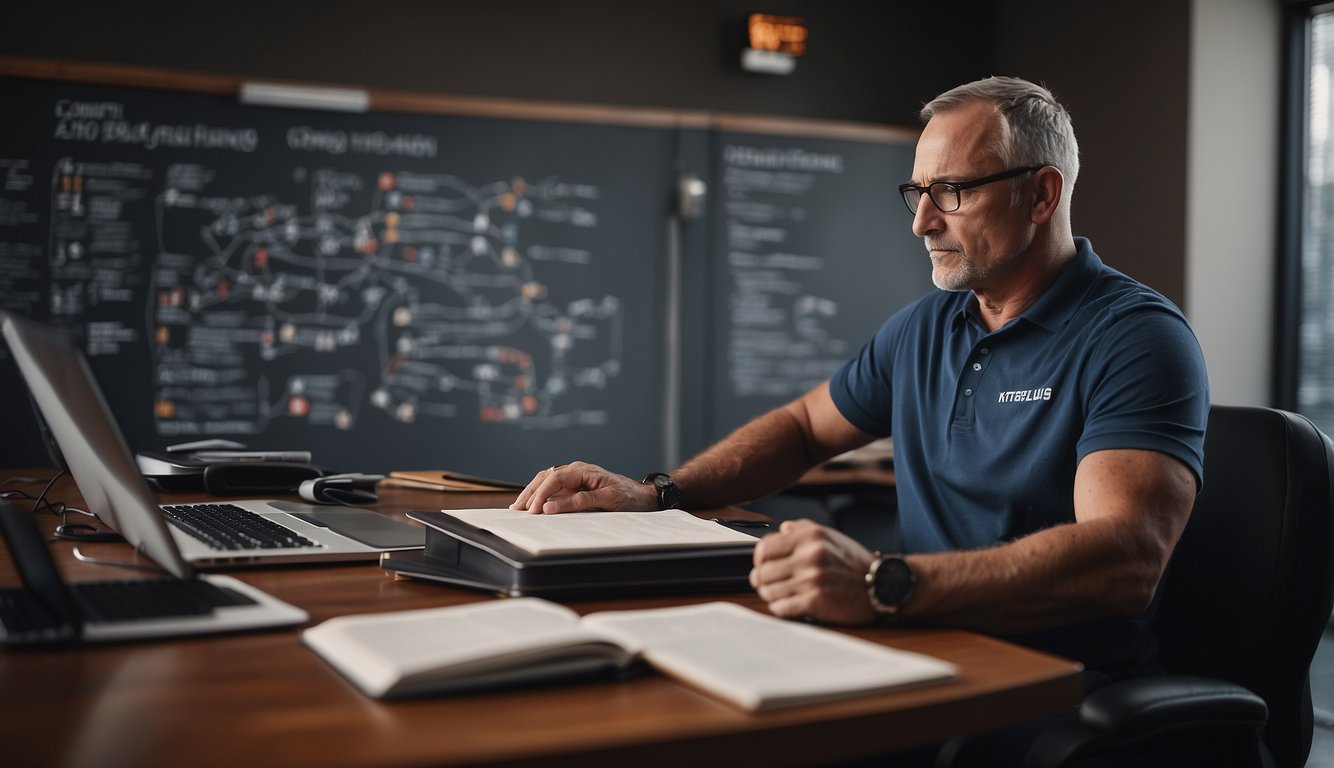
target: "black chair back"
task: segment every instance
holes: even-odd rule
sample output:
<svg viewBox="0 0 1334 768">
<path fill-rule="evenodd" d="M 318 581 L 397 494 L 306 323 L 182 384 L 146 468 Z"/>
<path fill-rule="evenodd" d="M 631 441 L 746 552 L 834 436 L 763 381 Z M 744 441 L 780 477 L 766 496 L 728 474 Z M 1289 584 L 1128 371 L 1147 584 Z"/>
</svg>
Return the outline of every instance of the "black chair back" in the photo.
<svg viewBox="0 0 1334 768">
<path fill-rule="evenodd" d="M 1156 623 L 1164 665 L 1170 673 L 1222 678 L 1244 686 L 1263 698 L 1270 709 L 1264 738 L 1278 766 L 1303 766 L 1307 760 L 1312 738 L 1312 707 L 1308 670 L 1334 604 L 1334 444 L 1305 417 L 1269 408 L 1214 406 L 1210 412 L 1204 455 L 1204 484 L 1169 570 Z"/>
</svg>

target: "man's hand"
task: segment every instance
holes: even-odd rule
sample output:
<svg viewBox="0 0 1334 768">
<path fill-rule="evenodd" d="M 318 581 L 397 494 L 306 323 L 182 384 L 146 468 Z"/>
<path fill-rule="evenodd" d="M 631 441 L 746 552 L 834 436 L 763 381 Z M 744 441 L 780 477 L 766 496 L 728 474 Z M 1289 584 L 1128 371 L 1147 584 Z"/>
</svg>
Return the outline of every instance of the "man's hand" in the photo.
<svg viewBox="0 0 1334 768">
<path fill-rule="evenodd" d="M 846 535 L 808 520 L 784 521 L 778 532 L 767 535 L 756 545 L 750 582 L 775 616 L 787 618 L 809 618 L 823 622 L 852 625 L 870 623 L 876 615 L 870 603 L 865 582 L 865 575 L 873 558 L 870 552 Z"/>
<path fill-rule="evenodd" d="M 650 486 L 625 476 L 613 473 L 599 466 L 582 462 L 574 462 L 538 472 L 510 506 L 511 509 L 529 511 L 536 514 L 552 514 L 581 511 L 648 511 L 657 509 L 657 492 Z"/>
</svg>

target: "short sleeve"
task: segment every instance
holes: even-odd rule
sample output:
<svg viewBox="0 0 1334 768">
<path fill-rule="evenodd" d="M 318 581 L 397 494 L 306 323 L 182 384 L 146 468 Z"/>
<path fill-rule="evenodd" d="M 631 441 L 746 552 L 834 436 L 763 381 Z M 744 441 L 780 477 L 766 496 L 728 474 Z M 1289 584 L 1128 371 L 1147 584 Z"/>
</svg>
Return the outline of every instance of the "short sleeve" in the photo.
<svg viewBox="0 0 1334 768">
<path fill-rule="evenodd" d="M 1167 307 L 1142 306 L 1117 317 L 1097 342 L 1081 385 L 1087 410 L 1084 428 L 1077 445 L 1078 460 L 1096 451 L 1128 448 L 1158 451 L 1173 456 L 1192 470 L 1199 485 L 1203 478 L 1203 443 L 1209 404 L 1209 390 L 1204 360 L 1196 337 L 1183 317 Z"/>
</svg>

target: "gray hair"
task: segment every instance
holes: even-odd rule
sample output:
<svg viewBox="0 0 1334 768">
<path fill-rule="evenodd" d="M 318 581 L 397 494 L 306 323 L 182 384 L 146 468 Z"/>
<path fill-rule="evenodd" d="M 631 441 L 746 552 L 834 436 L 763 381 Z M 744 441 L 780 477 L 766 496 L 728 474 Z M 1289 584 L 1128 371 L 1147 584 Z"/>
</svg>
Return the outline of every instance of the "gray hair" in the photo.
<svg viewBox="0 0 1334 768">
<path fill-rule="evenodd" d="M 1079 153 L 1070 115 L 1047 88 L 1019 78 L 993 76 L 955 87 L 927 103 L 919 113 L 924 124 L 936 114 L 978 101 L 990 103 L 999 118 L 1000 136 L 994 149 L 1006 168 L 1043 165 L 1051 165 L 1060 170 L 1064 178 L 1063 199 L 1068 207 L 1079 170 Z"/>
</svg>

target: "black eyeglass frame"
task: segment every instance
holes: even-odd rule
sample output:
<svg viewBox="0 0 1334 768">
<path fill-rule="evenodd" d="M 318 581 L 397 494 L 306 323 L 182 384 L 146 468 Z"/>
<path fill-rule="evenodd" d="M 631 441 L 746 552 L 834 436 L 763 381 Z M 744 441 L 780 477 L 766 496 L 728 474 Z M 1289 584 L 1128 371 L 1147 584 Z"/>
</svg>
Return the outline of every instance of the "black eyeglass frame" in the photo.
<svg viewBox="0 0 1334 768">
<path fill-rule="evenodd" d="M 915 216 L 918 208 L 910 203 L 908 197 L 909 190 L 917 192 L 919 207 L 922 194 L 928 196 L 936 207 L 943 213 L 958 211 L 962 203 L 959 193 L 964 190 L 1019 176 L 1025 173 L 1032 173 L 1047 167 L 1047 163 L 1042 165 L 1015 168 L 973 180 L 958 182 L 937 181 L 925 186 L 921 186 L 910 183 L 903 184 L 898 187 L 900 194 L 911 213 Z M 942 206 L 931 190 L 938 185 L 952 189 L 955 206 L 948 209 Z"/>
</svg>

